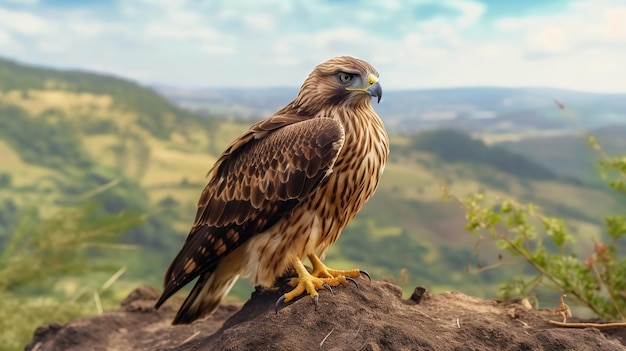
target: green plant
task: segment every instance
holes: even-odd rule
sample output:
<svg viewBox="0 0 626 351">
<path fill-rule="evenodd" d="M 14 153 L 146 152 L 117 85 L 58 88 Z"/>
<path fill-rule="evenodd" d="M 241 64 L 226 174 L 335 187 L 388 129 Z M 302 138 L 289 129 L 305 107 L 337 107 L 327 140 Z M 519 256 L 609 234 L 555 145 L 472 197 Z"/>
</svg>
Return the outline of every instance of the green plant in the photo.
<svg viewBox="0 0 626 351">
<path fill-rule="evenodd" d="M 49 203 L 31 207 L 20 215 L 15 228 L 0 252 L 0 339 L 2 343 L 0 350 L 20 350 L 31 339 L 35 328 L 53 322 L 66 322 L 78 317 L 102 313 L 105 308 L 111 308 L 117 304 L 110 290 L 112 284 L 125 272 L 126 268 L 108 259 L 106 254 L 112 249 L 128 249 L 133 247 L 118 244 L 120 234 L 144 220 L 141 214 L 121 211 L 113 214 L 106 214 L 98 206 L 91 203 L 96 195 L 106 191 L 117 183 L 111 182 L 80 198 L 77 203 L 69 204 L 59 207 Z M 78 289 L 68 292 L 56 288 L 65 281 L 75 282 Z"/>
<path fill-rule="evenodd" d="M 481 240 L 485 239 L 484 233 L 488 234 L 487 238 L 495 241 L 498 247 L 514 258 L 520 258 L 532 268 L 525 270 L 524 274 L 505 284 L 501 290 L 503 297 L 522 296 L 531 296 L 538 289 L 549 289 L 564 293 L 586 306 L 601 318 L 626 320 L 626 300 L 624 294 L 626 290 L 626 257 L 620 254 L 620 239 L 626 236 L 626 215 L 607 215 L 604 219 L 607 234 L 605 239 L 593 239 L 593 252 L 587 256 L 580 255 L 574 248 L 574 237 L 562 219 L 546 216 L 539 207 L 533 204 L 522 204 L 512 200 L 503 198 L 489 199 L 482 194 L 473 194 L 461 200 L 444 190 L 445 195 L 457 199 L 466 213 L 467 220 L 466 229 L 478 235 Z M 599 151 L 603 158 L 600 162 L 600 167 L 610 186 L 618 192 L 626 193 L 626 157 L 609 157 L 593 137 L 589 137 L 589 145 Z M 503 265 L 503 261 L 486 268 L 488 269 Z"/>
<path fill-rule="evenodd" d="M 100 268 L 90 260 L 98 256 L 98 249 L 128 247 L 114 243 L 113 239 L 121 232 L 137 224 L 139 220 L 138 216 L 121 213 L 94 218 L 93 213 L 97 207 L 92 205 L 86 205 L 60 209 L 48 218 L 40 219 L 38 211 L 32 208 L 22 215 L 15 231 L 9 239 L 0 255 L 0 293 L 12 290 L 50 278 L 74 274 L 79 274 Z"/>
</svg>

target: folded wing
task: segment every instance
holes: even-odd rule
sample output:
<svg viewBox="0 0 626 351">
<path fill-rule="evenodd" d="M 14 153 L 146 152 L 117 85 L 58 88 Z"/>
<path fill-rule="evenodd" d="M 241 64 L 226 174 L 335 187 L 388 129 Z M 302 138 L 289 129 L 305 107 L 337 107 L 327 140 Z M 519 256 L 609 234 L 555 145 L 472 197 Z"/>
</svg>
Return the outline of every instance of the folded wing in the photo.
<svg viewBox="0 0 626 351">
<path fill-rule="evenodd" d="M 230 145 L 217 162 L 209 174 L 210 179 L 199 200 L 195 222 L 183 247 L 168 269 L 164 283 L 164 291 L 156 306 L 160 305 L 182 287 L 198 276 L 214 270 L 220 259 L 234 250 L 252 236 L 265 231 L 314 192 L 330 173 L 344 142 L 345 133 L 341 124 L 330 118 L 317 118 L 307 119 L 297 116 L 276 116 L 257 123 L 245 134 Z"/>
</svg>

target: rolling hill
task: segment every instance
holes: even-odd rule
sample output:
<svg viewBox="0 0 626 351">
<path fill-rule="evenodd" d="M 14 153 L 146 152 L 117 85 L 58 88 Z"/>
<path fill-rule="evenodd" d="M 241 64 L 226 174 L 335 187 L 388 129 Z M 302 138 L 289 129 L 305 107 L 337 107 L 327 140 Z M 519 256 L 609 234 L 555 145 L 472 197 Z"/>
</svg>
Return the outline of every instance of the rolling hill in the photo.
<svg viewBox="0 0 626 351">
<path fill-rule="evenodd" d="M 584 136 L 580 135 L 561 135 L 548 138 L 531 137 L 514 142 L 504 142 L 499 145 L 513 152 L 534 160 L 557 174 L 564 176 L 573 176 L 590 183 L 596 183 L 600 180 L 596 169 L 596 165 L 600 158 L 598 153 L 588 146 Z M 626 148 L 626 125 L 614 125 L 593 130 L 591 132 L 609 155 L 614 156 L 624 155 Z"/>
<path fill-rule="evenodd" d="M 205 183 L 204 176 L 222 149 L 248 125 L 225 118 L 237 116 L 238 110 L 262 105 L 267 111 L 288 92 L 273 91 L 270 99 L 257 92 L 242 93 L 234 89 L 226 104 L 224 97 L 217 97 L 211 116 L 198 115 L 173 105 L 152 90 L 124 79 L 83 72 L 51 70 L 0 59 L 0 215 L 0 238 L 0 250 L 12 231 L 23 208 L 38 204 L 41 216 L 45 216 L 47 207 L 59 207 L 98 187 L 118 179 L 119 184 L 93 199 L 103 204 L 104 212 L 137 211 L 149 216 L 144 224 L 125 233 L 122 241 L 140 246 L 138 252 L 115 255 L 114 264 L 128 266 L 127 279 L 158 284 L 169 262 L 181 245 L 193 220 L 197 198 Z M 349 268 L 355 266 L 369 271 L 373 276 L 394 279 L 409 289 L 420 283 L 434 290 L 455 289 L 483 296 L 493 295 L 500 280 L 511 272 L 489 271 L 478 274 L 466 274 L 466 264 L 475 260 L 473 252 L 476 239 L 464 232 L 465 215 L 456 203 L 441 201 L 440 183 L 444 182 L 460 196 L 476 191 L 487 191 L 494 195 L 536 202 L 553 215 L 563 215 L 578 236 L 580 253 L 585 255 L 593 237 L 602 235 L 602 215 L 625 208 L 624 202 L 603 188 L 571 180 L 542 163 L 498 146 L 490 146 L 465 134 L 446 130 L 417 135 L 409 131 L 402 134 L 392 133 L 392 153 L 380 189 L 328 253 L 327 262 L 332 266 Z M 396 101 L 412 101 L 412 94 L 399 100 L 391 94 L 380 109 L 405 109 L 410 113 L 419 113 Z M 241 282 L 234 291 L 235 296 L 246 298 L 252 288 Z M 480 260 L 497 260 L 497 253 L 487 246 Z M 476 99 L 478 105 L 492 103 L 485 97 Z M 458 91 L 455 99 L 473 98 Z M 401 119 L 388 121 L 394 130 Z M 449 158 L 463 152 L 464 158 Z M 421 103 L 427 109 L 428 100 Z"/>
<path fill-rule="evenodd" d="M 151 279 L 156 281 L 170 257 L 159 252 L 168 247 L 171 252 L 180 241 L 193 212 L 193 203 L 189 203 L 190 214 L 180 220 L 171 210 L 180 198 L 195 197 L 198 191 L 193 185 L 204 183 L 203 177 L 213 161 L 214 149 L 224 148 L 216 135 L 230 136 L 230 126 L 221 127 L 211 118 L 197 116 L 172 105 L 152 91 L 127 80 L 84 72 L 60 71 L 24 66 L 14 62 L 2 60 L 0 65 L 0 178 L 5 179 L 0 197 L 1 212 L 8 213 L 0 225 L 0 244 L 6 240 L 22 209 L 36 204 L 42 216 L 52 208 L 77 200 L 80 196 L 117 179 L 120 183 L 108 191 L 97 196 L 93 201 L 100 203 L 105 212 L 134 211 L 148 214 L 148 222 L 126 234 L 124 242 L 141 245 L 159 257 L 158 270 L 150 271 Z M 184 172 L 177 172 L 176 167 L 185 168 Z M 180 188 L 174 192 L 163 189 Z"/>
</svg>

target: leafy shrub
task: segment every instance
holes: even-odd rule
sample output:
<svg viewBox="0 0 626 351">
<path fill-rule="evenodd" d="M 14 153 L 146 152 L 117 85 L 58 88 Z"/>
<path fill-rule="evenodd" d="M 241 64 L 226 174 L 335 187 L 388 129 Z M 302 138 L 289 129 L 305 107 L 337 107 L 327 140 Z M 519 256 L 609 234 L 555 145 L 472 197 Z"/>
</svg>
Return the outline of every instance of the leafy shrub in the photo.
<svg viewBox="0 0 626 351">
<path fill-rule="evenodd" d="M 574 237 L 562 219 L 546 216 L 539 207 L 532 204 L 521 204 L 509 199 L 497 199 L 490 201 L 482 194 L 473 194 L 464 199 L 458 199 L 467 215 L 466 229 L 481 236 L 483 232 L 496 242 L 499 248 L 514 257 L 520 258 L 533 268 L 527 272 L 534 274 L 533 278 L 516 278 L 504 285 L 501 290 L 504 297 L 520 296 L 529 296 L 535 293 L 537 289 L 550 289 L 564 293 L 586 306 L 603 319 L 626 319 L 626 300 L 623 295 L 626 290 L 626 257 L 619 252 L 620 242 L 626 235 L 626 215 L 621 214 L 605 216 L 606 240 L 594 240 L 592 253 L 586 257 L 580 257 L 574 250 Z M 591 137 L 588 143 L 603 155 L 600 167 L 610 186 L 621 194 L 626 194 L 626 157 L 609 157 Z"/>
</svg>

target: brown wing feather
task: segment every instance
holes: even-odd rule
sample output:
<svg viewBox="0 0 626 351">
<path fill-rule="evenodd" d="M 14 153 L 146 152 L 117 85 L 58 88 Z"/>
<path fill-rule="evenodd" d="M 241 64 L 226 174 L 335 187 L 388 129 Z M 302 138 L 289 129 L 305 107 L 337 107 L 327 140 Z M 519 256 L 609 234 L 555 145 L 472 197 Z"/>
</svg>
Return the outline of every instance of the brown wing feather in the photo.
<svg viewBox="0 0 626 351">
<path fill-rule="evenodd" d="M 219 259 L 231 252 L 253 235 L 265 231 L 296 206 L 322 182 L 330 172 L 344 141 L 345 133 L 340 123 L 330 118 L 304 119 L 300 117 L 277 116 L 257 123 L 245 134 L 229 146 L 209 173 L 211 177 L 200 198 L 195 222 L 183 247 L 168 269 L 164 283 L 164 291 L 157 304 L 157 308 L 170 296 L 199 275 L 214 270 Z"/>
</svg>

